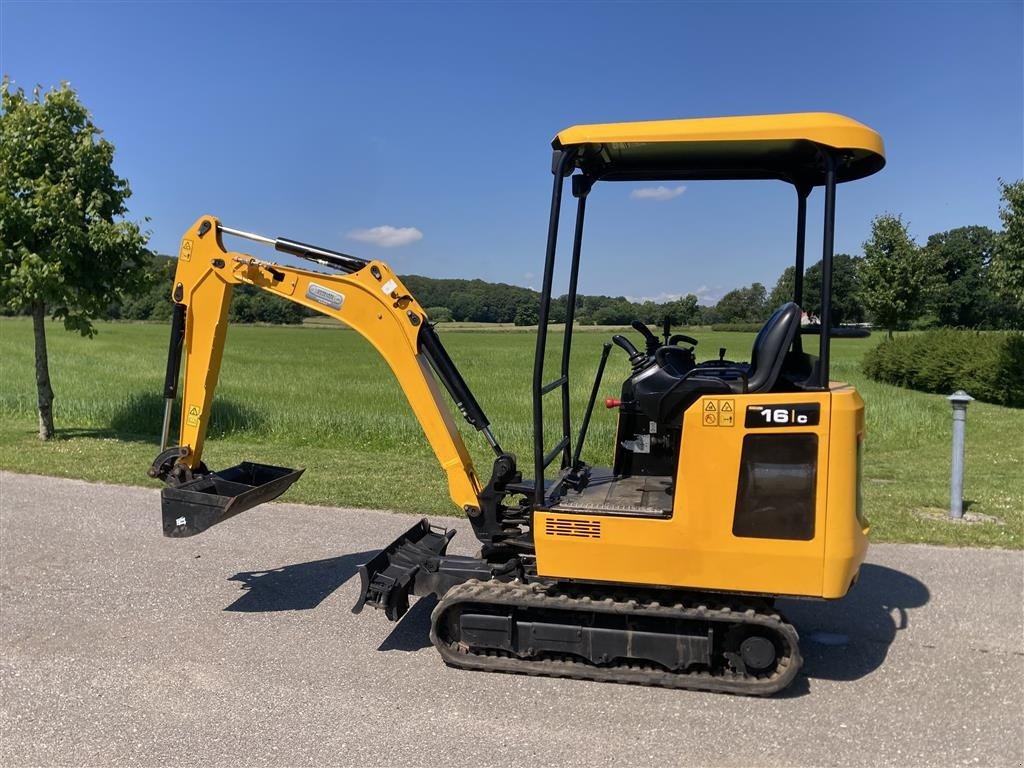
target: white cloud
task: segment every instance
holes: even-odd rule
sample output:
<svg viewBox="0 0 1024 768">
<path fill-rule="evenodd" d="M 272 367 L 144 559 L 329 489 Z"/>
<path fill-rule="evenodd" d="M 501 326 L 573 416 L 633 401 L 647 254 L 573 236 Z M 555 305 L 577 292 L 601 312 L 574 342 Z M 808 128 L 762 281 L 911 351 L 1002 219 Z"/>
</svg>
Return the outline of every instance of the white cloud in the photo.
<svg viewBox="0 0 1024 768">
<path fill-rule="evenodd" d="M 699 303 L 706 306 L 715 304 L 724 294 L 723 289 L 719 286 L 711 287 L 703 285 L 692 292 L 697 296 Z"/>
<path fill-rule="evenodd" d="M 679 299 L 683 294 L 663 292 L 657 295 L 651 296 L 626 296 L 627 300 L 636 303 L 641 303 L 651 301 L 660 304 Z"/>
<path fill-rule="evenodd" d="M 345 235 L 349 238 L 387 248 L 403 246 L 423 239 L 423 234 L 417 227 L 395 227 L 388 225 L 383 225 L 366 229 L 358 229 L 350 231 Z"/>
<path fill-rule="evenodd" d="M 672 188 L 660 185 L 655 187 L 643 187 L 632 190 L 630 197 L 634 199 L 662 201 L 670 200 L 680 196 L 686 191 L 686 186 L 680 185 Z"/>
</svg>

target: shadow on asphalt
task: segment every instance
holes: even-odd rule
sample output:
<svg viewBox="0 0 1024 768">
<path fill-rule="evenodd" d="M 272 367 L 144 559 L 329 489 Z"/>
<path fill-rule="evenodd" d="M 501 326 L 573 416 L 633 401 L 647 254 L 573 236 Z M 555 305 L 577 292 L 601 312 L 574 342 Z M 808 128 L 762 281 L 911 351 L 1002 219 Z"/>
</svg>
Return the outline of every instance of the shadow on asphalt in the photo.
<svg viewBox="0 0 1024 768">
<path fill-rule="evenodd" d="M 779 600 L 778 607 L 798 629 L 804 661 L 802 677 L 821 680 L 850 681 L 864 677 L 882 665 L 898 633 L 908 628 L 910 621 L 908 610 L 924 606 L 930 600 L 930 593 L 926 585 L 914 577 L 897 570 L 873 564 L 863 564 L 858 582 L 845 598 L 829 602 L 813 601 Z M 799 686 L 794 686 L 795 691 L 799 696 Z"/>
<path fill-rule="evenodd" d="M 267 612 L 297 610 L 306 610 L 314 608 L 357 573 L 358 566 L 367 562 L 377 551 L 365 551 L 314 561 L 294 564 L 266 571 L 241 572 L 228 579 L 242 583 L 243 595 L 223 610 L 242 612 Z"/>
<path fill-rule="evenodd" d="M 778 607 L 799 631 L 804 664 L 800 678 L 782 695 L 788 697 L 806 695 L 809 691 L 808 679 L 851 681 L 864 677 L 882 665 L 897 634 L 910 625 L 909 610 L 924 606 L 931 599 L 927 586 L 914 577 L 894 569 L 874 564 L 864 564 L 861 569 L 859 581 L 847 596 L 838 601 L 778 600 Z M 237 573 L 228 580 L 241 582 L 245 591 L 226 611 L 265 612 L 312 609 L 357 573 L 357 568 L 377 552 L 365 551 L 268 570 Z M 430 615 L 436 603 L 435 597 L 419 598 L 377 649 L 381 651 L 415 651 L 429 646 Z"/>
<path fill-rule="evenodd" d="M 431 647 L 432 643 L 429 638 L 431 613 L 438 602 L 434 596 L 426 596 L 418 599 L 385 639 L 378 648 L 379 651 L 386 651 L 397 650 L 409 652 Z"/>
</svg>

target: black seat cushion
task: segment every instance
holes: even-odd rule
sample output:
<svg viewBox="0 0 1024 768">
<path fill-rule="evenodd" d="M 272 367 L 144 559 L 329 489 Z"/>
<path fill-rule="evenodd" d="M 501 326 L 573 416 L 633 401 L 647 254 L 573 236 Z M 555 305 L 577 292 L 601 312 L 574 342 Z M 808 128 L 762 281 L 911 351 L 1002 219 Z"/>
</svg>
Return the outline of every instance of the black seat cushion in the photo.
<svg viewBox="0 0 1024 768">
<path fill-rule="evenodd" d="M 801 315 L 801 309 L 795 302 L 788 302 L 775 311 L 762 328 L 755 340 L 751 355 L 751 370 L 745 391 L 750 392 L 766 392 L 771 390 L 778 378 L 787 354 L 799 330 Z"/>
<path fill-rule="evenodd" d="M 666 421 L 673 419 L 703 395 L 758 392 L 770 392 L 777 382 L 787 354 L 799 330 L 801 311 L 797 304 L 789 302 L 775 311 L 758 333 L 752 349 L 750 366 L 733 366 L 723 369 L 697 367 L 684 376 L 662 395 L 658 403 L 659 418 Z"/>
</svg>

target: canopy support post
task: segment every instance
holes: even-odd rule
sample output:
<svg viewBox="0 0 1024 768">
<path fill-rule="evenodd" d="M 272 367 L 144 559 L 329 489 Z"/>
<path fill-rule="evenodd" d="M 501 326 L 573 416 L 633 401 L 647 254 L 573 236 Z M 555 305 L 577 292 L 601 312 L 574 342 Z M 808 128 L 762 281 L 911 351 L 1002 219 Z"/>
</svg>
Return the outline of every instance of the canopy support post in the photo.
<svg viewBox="0 0 1024 768">
<path fill-rule="evenodd" d="M 825 390 L 829 389 L 829 357 L 832 320 L 831 313 L 831 298 L 836 196 L 836 161 L 832 152 L 824 151 L 824 160 L 826 169 L 823 235 L 821 304 L 819 359 L 819 383 L 821 388 Z"/>
</svg>

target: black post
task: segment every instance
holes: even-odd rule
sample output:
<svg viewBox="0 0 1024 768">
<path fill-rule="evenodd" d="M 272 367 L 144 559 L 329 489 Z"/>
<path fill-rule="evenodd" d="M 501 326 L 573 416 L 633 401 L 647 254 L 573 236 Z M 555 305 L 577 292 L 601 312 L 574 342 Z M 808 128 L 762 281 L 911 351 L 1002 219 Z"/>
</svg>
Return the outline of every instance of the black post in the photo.
<svg viewBox="0 0 1024 768">
<path fill-rule="evenodd" d="M 542 394 L 543 380 L 543 371 L 546 346 L 547 327 L 550 305 L 562 190 L 565 172 L 574 156 L 571 152 L 556 151 L 553 160 L 554 179 L 545 260 L 545 269 L 542 286 L 533 376 L 534 459 L 535 479 L 534 499 L 536 504 L 543 505 L 545 498 Z"/>
<path fill-rule="evenodd" d="M 176 398 L 179 378 L 183 343 L 185 335 L 186 312 L 187 308 L 185 304 L 175 303 L 172 310 L 172 318 L 168 354 L 163 393 L 165 401 L 165 408 L 161 432 L 161 451 L 167 448 L 170 431 L 170 420 L 174 402 Z"/>
<path fill-rule="evenodd" d="M 592 390 L 584 416 L 572 461 L 572 467 L 574 471 L 579 468 L 582 450 L 603 376 L 609 354 L 613 345 L 609 342 L 605 342 L 603 347 Z"/>
<path fill-rule="evenodd" d="M 832 322 L 831 313 L 831 298 L 836 196 L 836 176 L 835 159 L 832 153 L 825 151 L 826 173 L 823 238 L 821 305 L 819 359 L 819 382 L 822 389 L 829 389 L 829 366 L 830 334 Z"/>
<path fill-rule="evenodd" d="M 812 187 L 806 186 L 796 186 L 798 198 L 795 268 L 793 301 L 803 308 L 803 296 L 805 264 L 806 218 L 807 210 L 807 199 Z"/>
<path fill-rule="evenodd" d="M 586 201 L 592 184 L 585 176 L 572 176 L 572 192 L 578 198 L 577 213 L 575 225 L 571 267 L 567 298 L 566 317 L 560 375 L 563 379 L 562 390 L 563 436 L 569 437 L 571 428 L 570 415 L 569 369 L 574 319 L 576 304 L 579 267 Z M 568 442 L 563 451 L 562 469 L 570 465 L 571 446 Z"/>
</svg>

